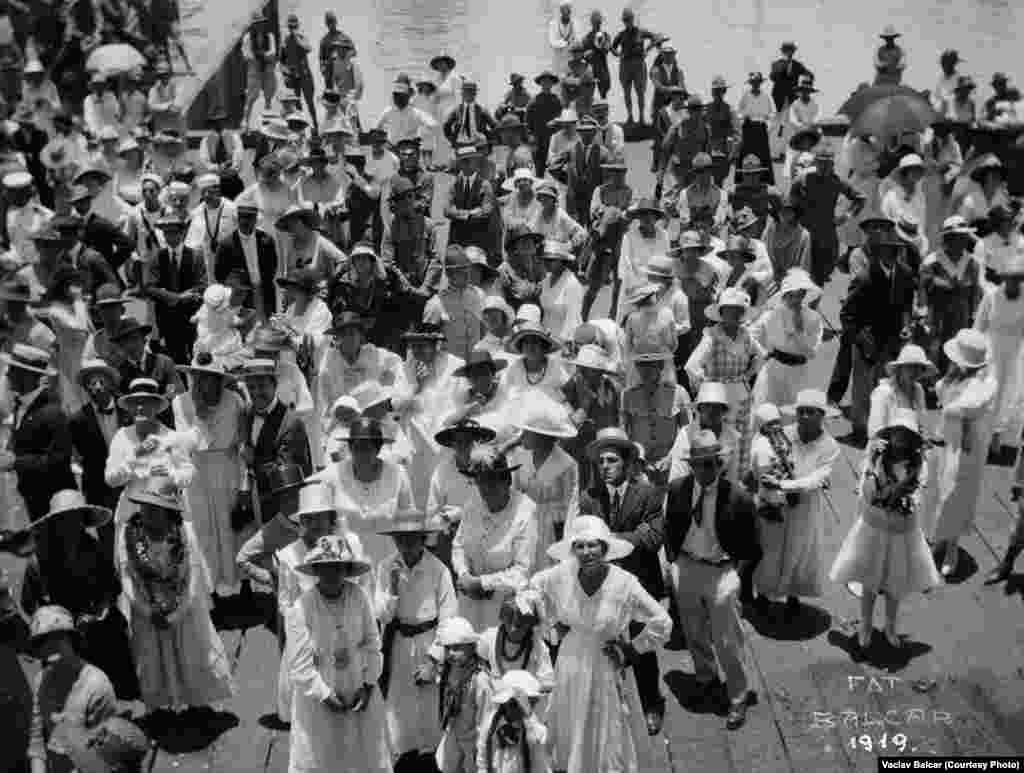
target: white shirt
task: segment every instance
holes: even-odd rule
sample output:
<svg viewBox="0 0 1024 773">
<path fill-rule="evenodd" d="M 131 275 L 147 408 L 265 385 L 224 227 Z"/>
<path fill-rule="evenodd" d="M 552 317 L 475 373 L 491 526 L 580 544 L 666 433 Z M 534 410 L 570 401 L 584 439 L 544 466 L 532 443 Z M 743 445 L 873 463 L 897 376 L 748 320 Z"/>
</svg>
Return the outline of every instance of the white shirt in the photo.
<svg viewBox="0 0 1024 773">
<path fill-rule="evenodd" d="M 605 485 L 608 491 L 611 504 L 614 504 L 616 495 L 619 497 L 619 505 L 620 509 L 623 501 L 630 481 L 627 479 L 617 486 Z"/>
<path fill-rule="evenodd" d="M 276 395 L 263 414 L 258 412 L 254 413 L 251 429 L 250 442 L 254 445 L 257 443 L 267 416 L 276 409 L 278 401 Z"/>
<path fill-rule="evenodd" d="M 695 509 L 700 502 L 703 493 L 702 518 L 700 523 L 694 518 L 684 541 L 683 550 L 696 558 L 716 562 L 727 558 L 719 543 L 715 531 L 715 518 L 717 507 L 718 477 L 707 488 L 703 488 L 694 480 L 692 505 Z"/>
</svg>

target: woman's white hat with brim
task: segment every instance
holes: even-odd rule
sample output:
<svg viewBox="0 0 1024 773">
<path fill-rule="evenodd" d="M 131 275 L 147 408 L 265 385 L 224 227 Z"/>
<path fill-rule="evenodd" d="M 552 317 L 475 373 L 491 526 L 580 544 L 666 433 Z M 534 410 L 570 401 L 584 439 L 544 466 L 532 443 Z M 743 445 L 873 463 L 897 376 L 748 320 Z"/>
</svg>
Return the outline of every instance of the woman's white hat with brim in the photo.
<svg viewBox="0 0 1024 773">
<path fill-rule="evenodd" d="M 492 697 L 493 704 L 500 705 L 516 699 L 525 710 L 529 710 L 529 700 L 539 698 L 542 694 L 541 685 L 535 676 L 526 670 L 512 670 L 507 672 L 495 682 Z"/>
<path fill-rule="evenodd" d="M 721 382 L 705 381 L 699 387 L 697 396 L 694 401 L 695 406 L 710 404 L 721 405 L 729 408 L 731 405 L 725 385 Z"/>
<path fill-rule="evenodd" d="M 574 543 L 582 541 L 599 541 L 605 543 L 607 550 L 604 560 L 609 562 L 619 560 L 629 555 L 633 550 L 633 546 L 627 541 L 614 536 L 606 522 L 597 516 L 587 515 L 582 515 L 577 517 L 566 526 L 565 537 L 560 541 L 550 546 L 547 550 L 548 556 L 557 561 L 565 561 L 574 557 L 573 550 Z"/>
<path fill-rule="evenodd" d="M 908 367 L 915 366 L 924 369 L 928 375 L 934 375 L 938 369 L 928 358 L 924 350 L 919 346 L 912 344 L 907 344 L 900 350 L 898 358 L 890 362 L 886 366 L 886 372 L 891 376 L 897 367 Z"/>
<path fill-rule="evenodd" d="M 437 642 L 444 647 L 475 645 L 479 642 L 480 636 L 473 628 L 471 623 L 463 617 L 449 617 L 439 625 L 437 632 Z"/>
<path fill-rule="evenodd" d="M 795 416 L 798 408 L 809 408 L 821 411 L 825 415 L 826 419 L 835 419 L 841 416 L 840 412 L 828 404 L 828 400 L 826 395 L 823 391 L 815 389 L 806 389 L 798 392 L 794 405 L 784 406 L 781 410 L 784 415 L 791 416 Z"/>
<path fill-rule="evenodd" d="M 576 437 L 577 431 L 571 420 L 567 409 L 560 403 L 539 390 L 526 400 L 521 420 L 516 422 L 516 426 L 521 430 L 554 438 L 567 439 Z"/>
<path fill-rule="evenodd" d="M 167 397 L 159 391 L 159 385 L 155 380 L 146 378 L 133 379 L 130 385 L 130 392 L 118 398 L 118 406 L 123 409 L 131 411 L 137 402 L 144 401 L 155 402 L 160 406 L 156 413 L 161 413 L 167 409 L 170 403 Z"/>
<path fill-rule="evenodd" d="M 306 479 L 307 485 L 302 486 L 299 490 L 299 498 L 298 507 L 292 519 L 297 521 L 303 517 L 328 513 L 335 514 L 336 510 L 332 494 L 329 488 L 321 479 L 314 477 Z"/>
<path fill-rule="evenodd" d="M 744 291 L 734 287 L 729 287 L 722 291 L 718 301 L 707 308 L 705 313 L 706 319 L 716 322 L 721 322 L 721 307 L 738 307 L 744 311 L 740 322 L 749 320 L 753 315 L 750 296 Z"/>
<path fill-rule="evenodd" d="M 616 369 L 601 347 L 595 344 L 586 344 L 581 346 L 577 354 L 576 358 L 568 363 L 578 368 L 582 368 L 600 371 L 609 375 L 617 375 Z"/>
<path fill-rule="evenodd" d="M 946 342 L 943 346 L 943 351 L 952 362 L 962 368 L 969 369 L 976 369 L 989 365 L 991 354 L 987 337 L 979 331 L 969 328 L 960 330 L 953 339 Z"/>
<path fill-rule="evenodd" d="M 783 279 L 780 288 L 780 298 L 790 292 L 805 290 L 807 294 L 804 301 L 804 305 L 809 305 L 822 296 L 822 289 L 815 283 L 808 272 L 803 269 L 796 268 L 789 270 Z"/>
<path fill-rule="evenodd" d="M 327 567 L 340 567 L 347 568 L 349 577 L 359 576 L 369 571 L 371 567 L 369 563 L 357 557 L 350 546 L 348 540 L 338 535 L 328 535 L 321 538 L 315 547 L 308 553 L 304 562 L 296 566 L 295 570 L 303 574 L 317 576 L 321 570 Z"/>
</svg>

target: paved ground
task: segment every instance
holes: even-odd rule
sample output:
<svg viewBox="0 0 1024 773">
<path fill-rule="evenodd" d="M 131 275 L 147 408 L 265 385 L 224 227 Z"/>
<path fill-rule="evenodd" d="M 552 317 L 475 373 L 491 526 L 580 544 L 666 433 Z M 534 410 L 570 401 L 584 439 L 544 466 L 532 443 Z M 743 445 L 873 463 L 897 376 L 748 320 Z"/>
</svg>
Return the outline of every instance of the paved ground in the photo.
<svg viewBox="0 0 1024 773">
<path fill-rule="evenodd" d="M 739 732 L 725 731 L 724 718 L 685 710 L 692 668 L 686 651 L 665 650 L 661 658 L 669 710 L 659 755 L 664 771 L 693 770 L 771 773 L 844 773 L 876 771 L 878 753 L 957 755 L 1024 754 L 1024 626 L 1021 621 L 1024 574 L 1017 574 L 1009 589 L 982 587 L 981 578 L 1003 552 L 1012 523 L 1008 468 L 989 467 L 973 530 L 963 541 L 965 572 L 956 582 L 906 603 L 900 626 L 907 638 L 903 657 L 894 657 L 882 642 L 869 663 L 855 664 L 847 652 L 859 618 L 858 601 L 842 587 L 829 587 L 824 598 L 813 600 L 801 622 L 784 627 L 745 620 L 748 655 L 760 703 L 750 711 L 747 725 Z M 161 753 L 154 769 L 160 773 L 192 773 L 209 769 L 223 773 L 249 773 L 265 767 L 274 772 L 287 770 L 288 736 L 276 736 L 258 725 L 258 718 L 272 709 L 277 670 L 277 645 L 268 632 L 253 628 L 239 645 L 239 632 L 224 632 L 229 654 L 239 653 L 237 667 L 238 694 L 226 709 L 236 714 L 240 724 L 202 752 L 179 755 Z M 836 466 L 825 513 L 825 557 L 830 563 L 855 517 L 854 481 L 860 453 L 846 448 Z M 631 179 L 637 191 L 649 190 L 646 144 L 630 146 Z M 839 276 L 829 287 L 822 311 L 835 323 L 838 299 L 845 292 L 846 278 Z M 815 383 L 826 384 L 835 353 L 835 341 L 826 345 L 815 364 Z M 830 427 L 837 436 L 849 430 L 844 420 Z"/>
</svg>

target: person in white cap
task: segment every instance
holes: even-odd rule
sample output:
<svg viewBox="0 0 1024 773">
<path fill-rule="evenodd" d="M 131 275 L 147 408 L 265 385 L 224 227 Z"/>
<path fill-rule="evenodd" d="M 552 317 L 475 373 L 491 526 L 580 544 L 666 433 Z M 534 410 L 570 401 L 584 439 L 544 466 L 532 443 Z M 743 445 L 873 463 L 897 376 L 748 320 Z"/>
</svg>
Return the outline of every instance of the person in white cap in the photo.
<svg viewBox="0 0 1024 773">
<path fill-rule="evenodd" d="M 484 661 L 477 653 L 479 636 L 471 622 L 462 617 L 450 617 L 438 630 L 437 643 L 444 648 L 444 664 L 441 674 L 441 727 L 443 735 L 435 756 L 436 769 L 443 773 L 463 773 L 479 769 L 477 756 L 479 735 L 485 714 L 490 706 L 492 683 Z"/>
<path fill-rule="evenodd" d="M 549 549 L 549 555 L 560 563 L 535 575 L 529 587 L 540 595 L 541 624 L 555 628 L 561 639 L 547 715 L 553 769 L 574 773 L 608 769 L 612 760 L 618 760 L 622 770 L 651 770 L 653 750 L 631 662 L 642 654 L 655 652 L 668 640 L 673 622 L 657 600 L 648 593 L 635 575 L 615 564 L 633 551 L 632 544 L 612 533 L 607 523 L 597 516 L 583 515 L 567 525 L 565 537 Z M 636 626 L 642 626 L 636 635 L 631 635 Z"/>
<path fill-rule="evenodd" d="M 738 425 L 730 418 L 731 404 L 726 384 L 710 381 L 702 381 L 694 401 L 689 423 L 678 432 L 670 452 L 671 462 L 669 477 L 671 482 L 692 472 L 686 461 L 693 441 L 699 432 L 706 430 L 714 432 L 723 448 L 728 452 L 723 471 L 724 478 L 734 483 L 740 483 L 738 464 L 741 436 Z"/>
<path fill-rule="evenodd" d="M 6 229 L 10 250 L 16 260 L 24 264 L 34 263 L 38 259 L 32 235 L 40 230 L 54 216 L 54 212 L 41 204 L 38 199 L 33 178 L 27 171 L 16 171 L 5 174 L 1 180 L 7 205 L 6 212 Z"/>
<path fill-rule="evenodd" d="M 431 115 L 410 105 L 413 90 L 407 80 L 397 79 L 392 86 L 392 104 L 381 116 L 375 127 L 384 130 L 387 134 L 388 141 L 393 147 L 402 139 L 419 139 L 426 142 L 430 139 L 438 124 Z"/>
<path fill-rule="evenodd" d="M 107 77 L 97 72 L 92 75 L 89 81 L 89 91 L 83 102 L 83 119 L 86 129 L 94 136 L 98 136 L 105 126 L 117 127 L 120 121 L 121 107 L 113 90 L 108 89 Z"/>
<path fill-rule="evenodd" d="M 979 330 L 963 329 L 943 346 L 950 363 L 949 371 L 935 386 L 942 409 L 941 436 L 944 440 L 939 471 L 938 502 L 933 530 L 926 525 L 926 534 L 932 536 L 933 551 L 944 578 L 955 575 L 959 561 L 958 541 L 972 526 L 981 493 L 992 430 L 997 417 L 995 411 L 998 382 L 994 371 L 991 346 L 987 336 Z"/>
<path fill-rule="evenodd" d="M 1024 328 L 1024 294 L 1021 289 L 1024 282 L 1024 254 L 1019 253 L 998 273 L 1001 283 L 987 291 L 978 308 L 973 327 L 988 336 L 994 372 L 998 385 L 994 408 L 995 416 L 991 446 L 994 452 L 999 453 L 1003 445 L 1009 446 L 1016 445 L 1022 429 L 1021 417 L 1024 412 Z"/>
<path fill-rule="evenodd" d="M 880 209 L 882 216 L 897 221 L 906 218 L 918 224 L 923 231 L 926 226 L 927 209 L 923 182 L 926 172 L 925 165 L 921 156 L 915 153 L 909 153 L 901 158 L 896 168 L 887 179 L 882 181 L 879 186 L 881 199 Z"/>
<path fill-rule="evenodd" d="M 221 188 L 221 180 L 219 174 L 210 172 L 200 176 L 197 181 L 197 186 L 200 192 L 202 203 L 192 211 L 188 230 L 185 237 L 185 245 L 202 255 L 205 265 L 205 272 L 208 277 L 214 277 L 216 266 L 216 253 L 221 243 L 229 240 L 237 228 L 237 214 L 234 202 L 223 198 Z"/>
</svg>

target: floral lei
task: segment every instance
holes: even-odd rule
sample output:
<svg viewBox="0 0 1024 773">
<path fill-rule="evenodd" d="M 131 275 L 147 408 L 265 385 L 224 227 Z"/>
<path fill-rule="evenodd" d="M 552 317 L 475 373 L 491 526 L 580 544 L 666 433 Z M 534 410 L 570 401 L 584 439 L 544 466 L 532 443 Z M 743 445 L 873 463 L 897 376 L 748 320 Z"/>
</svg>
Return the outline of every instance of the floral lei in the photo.
<svg viewBox="0 0 1024 773">
<path fill-rule="evenodd" d="M 872 505 L 908 518 L 914 510 L 914 496 L 921 486 L 920 473 L 922 462 L 922 456 L 920 452 L 914 452 L 907 460 L 909 464 L 909 479 L 903 484 L 891 482 L 885 483 L 877 474 L 878 488 L 872 500 Z M 885 468 L 884 460 L 876 456 L 875 463 L 882 461 L 881 468 Z"/>
<path fill-rule="evenodd" d="M 142 587 L 152 605 L 159 611 L 166 614 L 174 611 L 184 596 L 189 582 L 185 541 L 181 526 L 172 527 L 168 535 L 171 558 L 177 568 L 171 576 L 167 576 L 155 562 L 150 549 L 150 539 L 142 525 L 140 518 L 136 515 L 129 520 L 126 526 L 125 537 L 127 548 L 128 559 L 134 571 L 142 581 Z M 160 592 L 161 589 L 171 590 L 170 594 Z"/>
</svg>

